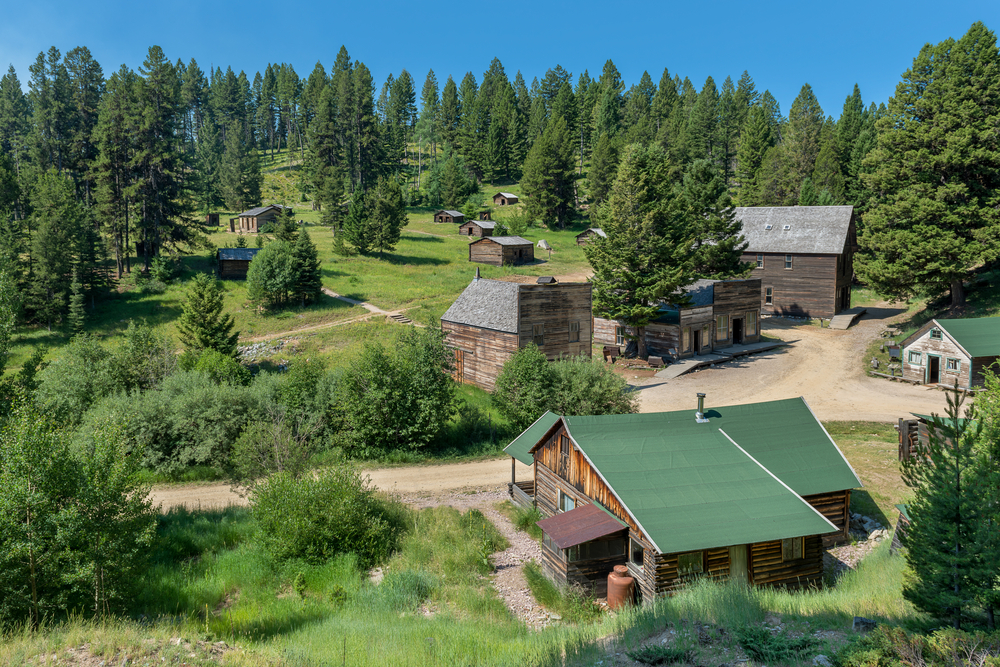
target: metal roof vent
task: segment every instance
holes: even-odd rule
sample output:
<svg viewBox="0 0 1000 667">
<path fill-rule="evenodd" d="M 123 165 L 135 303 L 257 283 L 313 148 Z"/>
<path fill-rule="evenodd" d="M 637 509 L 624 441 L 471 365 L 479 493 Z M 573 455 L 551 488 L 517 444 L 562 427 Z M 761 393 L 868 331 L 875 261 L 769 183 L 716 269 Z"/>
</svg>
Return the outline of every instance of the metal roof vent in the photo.
<svg viewBox="0 0 1000 667">
<path fill-rule="evenodd" d="M 543 285 L 551 285 L 557 283 L 557 278 L 550 276 L 542 276 L 537 279 L 536 283 Z"/>
<path fill-rule="evenodd" d="M 768 231 L 772 229 L 773 225 L 771 224 L 766 224 L 765 226 L 765 230 Z"/>
<path fill-rule="evenodd" d="M 697 393 L 698 404 L 698 408 L 696 414 L 696 423 L 708 423 L 709 419 L 705 417 L 704 410 L 704 400 L 707 394 L 703 393 Z"/>
<path fill-rule="evenodd" d="M 481 278 L 480 271 L 479 267 L 476 268 L 475 278 L 473 279 L 478 280 Z"/>
<path fill-rule="evenodd" d="M 784 225 L 783 228 L 784 231 L 786 231 L 790 230 L 791 226 L 789 225 Z"/>
</svg>

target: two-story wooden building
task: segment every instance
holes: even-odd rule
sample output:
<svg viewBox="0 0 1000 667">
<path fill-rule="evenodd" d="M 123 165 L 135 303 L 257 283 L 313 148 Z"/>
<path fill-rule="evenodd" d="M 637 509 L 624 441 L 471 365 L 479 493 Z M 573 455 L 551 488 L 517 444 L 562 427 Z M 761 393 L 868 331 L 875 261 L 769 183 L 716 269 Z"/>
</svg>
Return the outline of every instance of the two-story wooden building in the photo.
<svg viewBox="0 0 1000 667">
<path fill-rule="evenodd" d="M 794 206 L 790 207 L 736 207 L 736 218 L 743 223 L 742 233 L 747 242 L 742 259 L 754 267 L 752 277 L 761 279 L 761 309 L 764 314 L 828 318 L 850 307 L 853 258 L 856 247 L 855 217 L 853 206 Z"/>
<path fill-rule="evenodd" d="M 687 296 L 687 302 L 682 305 L 665 303 L 660 307 L 660 315 L 645 327 L 646 346 L 651 352 L 678 358 L 685 358 L 738 344 L 759 342 L 760 296 L 760 279 L 744 279 L 739 280 L 700 280 L 683 288 L 682 292 Z M 595 343 L 622 346 L 627 340 L 628 328 L 623 322 L 594 317 Z"/>
<path fill-rule="evenodd" d="M 903 378 L 923 384 L 936 384 L 968 390 L 983 386 L 985 369 L 996 364 L 1000 357 L 1000 317 L 949 319 L 932 319 L 900 343 Z M 1000 367 L 993 367 L 994 372 L 1000 373 Z"/>
<path fill-rule="evenodd" d="M 455 350 L 455 380 L 471 383 L 491 392 L 504 363 L 520 348 L 533 343 L 551 360 L 564 356 L 591 356 L 592 336 L 591 324 L 592 288 L 591 283 L 568 283 L 524 284 L 479 278 L 477 270 L 477 276 L 442 316 L 441 321 L 447 345 Z"/>
<path fill-rule="evenodd" d="M 512 458 L 533 466 L 531 485 L 511 481 L 512 498 L 522 504 L 527 497 L 541 512 L 543 571 L 556 583 L 577 583 L 599 590 L 614 566 L 626 563 L 644 599 L 671 592 L 695 577 L 734 578 L 751 584 L 792 588 L 822 585 L 824 542 L 848 539 L 851 489 L 863 486 L 854 471 L 802 397 L 761 403 L 662 413 L 575 417 L 546 414 L 505 449 Z"/>
</svg>

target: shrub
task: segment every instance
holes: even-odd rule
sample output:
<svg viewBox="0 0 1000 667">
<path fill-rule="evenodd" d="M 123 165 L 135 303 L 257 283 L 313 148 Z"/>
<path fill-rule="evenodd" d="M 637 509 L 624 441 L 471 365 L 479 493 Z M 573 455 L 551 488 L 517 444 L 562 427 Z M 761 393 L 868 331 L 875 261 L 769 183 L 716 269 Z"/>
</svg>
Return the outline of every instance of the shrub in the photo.
<svg viewBox="0 0 1000 667">
<path fill-rule="evenodd" d="M 773 634 L 767 626 L 753 624 L 735 627 L 734 633 L 739 644 L 754 661 L 769 663 L 784 662 L 793 660 L 800 663 L 811 655 L 818 644 L 817 639 L 809 635 L 793 638 L 783 633 Z"/>
<path fill-rule="evenodd" d="M 295 265 L 292 245 L 286 242 L 277 240 L 265 245 L 255 256 L 248 269 L 246 282 L 247 296 L 253 304 L 269 307 L 273 307 L 286 303 L 295 283 Z"/>
<path fill-rule="evenodd" d="M 322 563 L 341 553 L 355 553 L 362 567 L 368 567 L 385 559 L 396 547 L 406 524 L 406 510 L 400 505 L 382 498 L 357 472 L 341 464 L 297 479 L 288 473 L 277 473 L 252 487 L 250 494 L 251 511 L 258 526 L 264 548 L 276 560 L 300 559 L 313 564 Z"/>
<path fill-rule="evenodd" d="M 218 384 L 225 383 L 244 386 L 249 385 L 252 378 L 251 371 L 232 357 L 210 348 L 197 353 L 185 352 L 180 358 L 180 364 L 183 369 L 205 374 Z"/>
<path fill-rule="evenodd" d="M 525 347 L 518 349 L 504 365 L 496 381 L 493 396 L 493 404 L 500 414 L 506 418 L 516 430 L 521 431 L 526 428 L 545 412 L 552 399 L 554 380 L 554 373 L 545 355 L 532 343 Z"/>
<path fill-rule="evenodd" d="M 647 645 L 638 649 L 626 651 L 626 655 L 633 660 L 649 665 L 672 664 L 687 662 L 691 662 L 693 659 L 692 651 L 683 648 L 654 645 Z"/>
</svg>

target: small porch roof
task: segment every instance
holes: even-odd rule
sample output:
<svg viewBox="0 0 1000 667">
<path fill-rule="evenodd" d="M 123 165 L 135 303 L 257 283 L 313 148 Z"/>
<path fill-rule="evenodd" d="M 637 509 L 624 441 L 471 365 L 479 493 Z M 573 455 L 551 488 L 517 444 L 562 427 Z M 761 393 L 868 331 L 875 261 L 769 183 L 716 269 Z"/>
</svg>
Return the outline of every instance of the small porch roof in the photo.
<svg viewBox="0 0 1000 667">
<path fill-rule="evenodd" d="M 623 531 L 629 527 L 597 503 L 582 506 L 540 521 L 536 523 L 550 538 L 555 545 L 561 549 L 567 548 Z"/>
</svg>

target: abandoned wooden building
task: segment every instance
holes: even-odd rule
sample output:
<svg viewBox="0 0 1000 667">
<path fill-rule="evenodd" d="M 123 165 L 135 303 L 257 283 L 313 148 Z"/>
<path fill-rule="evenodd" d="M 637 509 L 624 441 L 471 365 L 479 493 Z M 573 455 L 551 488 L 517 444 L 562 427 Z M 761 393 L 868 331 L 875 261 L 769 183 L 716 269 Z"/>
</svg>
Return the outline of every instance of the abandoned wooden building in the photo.
<svg viewBox="0 0 1000 667">
<path fill-rule="evenodd" d="M 591 356 L 592 335 L 591 328 L 592 288 L 590 283 L 521 284 L 476 277 L 441 317 L 446 344 L 455 351 L 455 380 L 470 383 L 491 391 L 504 363 L 519 349 L 533 343 L 551 360 L 564 356 Z"/>
<path fill-rule="evenodd" d="M 505 449 L 510 456 L 534 469 L 530 485 L 511 480 L 511 499 L 519 505 L 534 505 L 543 516 L 542 565 L 547 576 L 557 584 L 579 584 L 600 593 L 614 565 L 626 565 L 645 601 L 670 592 L 696 578 L 736 579 L 755 585 L 795 588 L 822 585 L 824 544 L 849 540 L 850 492 L 863 484 L 802 397 L 761 403 L 674 412 L 599 416 L 557 416 L 548 412 Z"/>
<path fill-rule="evenodd" d="M 752 277 L 761 279 L 761 309 L 764 314 L 803 317 L 828 318 L 850 308 L 853 256 L 856 249 L 855 217 L 853 206 L 794 206 L 790 207 L 736 207 L 736 218 L 742 222 L 742 232 L 748 244 L 741 259 L 754 267 Z"/>
<path fill-rule="evenodd" d="M 581 246 L 586 245 L 592 240 L 597 237 L 602 238 L 606 238 L 607 236 L 603 230 L 599 228 L 590 228 L 576 236 L 576 243 Z"/>
<path fill-rule="evenodd" d="M 517 204 L 519 200 L 518 195 L 506 192 L 498 192 L 492 198 L 494 206 L 504 206 Z"/>
<path fill-rule="evenodd" d="M 245 211 L 230 219 L 230 232 L 251 233 L 258 233 L 263 226 L 267 223 L 276 220 L 281 215 L 286 212 L 291 213 L 291 209 L 280 205 L 270 205 L 255 208 Z"/>
<path fill-rule="evenodd" d="M 682 305 L 665 303 L 661 305 L 659 316 L 645 327 L 645 340 L 650 353 L 675 358 L 686 358 L 734 345 L 759 342 L 760 279 L 739 280 L 700 280 L 682 289 L 689 301 Z M 629 328 L 622 322 L 594 317 L 594 337 L 597 344 L 622 347 L 627 341 Z"/>
<path fill-rule="evenodd" d="M 217 276 L 222 279 L 229 280 L 246 280 L 250 263 L 261 248 L 219 248 L 217 254 Z"/>
<path fill-rule="evenodd" d="M 456 223 L 461 224 L 465 222 L 465 216 L 461 211 L 451 210 L 440 210 L 434 213 L 434 222 L 439 223 Z"/>
<path fill-rule="evenodd" d="M 961 417 L 954 424 L 950 418 L 939 416 L 939 424 L 943 426 L 939 434 L 935 425 L 935 418 L 931 415 L 911 413 L 912 418 L 900 418 L 897 423 L 898 445 L 898 456 L 900 463 L 915 458 L 926 457 L 928 451 L 931 438 L 936 436 L 941 440 L 950 445 L 953 434 L 951 429 L 969 426 L 975 427 L 975 422 Z"/>
<path fill-rule="evenodd" d="M 469 220 L 459 227 L 459 235 L 485 237 L 492 236 L 495 230 L 496 222 L 489 220 Z"/>
<path fill-rule="evenodd" d="M 952 386 L 967 390 L 982 387 L 984 382 L 984 370 L 1000 360 L 1000 317 L 949 319 L 931 319 L 900 344 L 902 357 L 901 361 L 903 378 L 922 384 Z M 994 368 L 994 372 L 1000 372 L 1000 368 Z"/>
<path fill-rule="evenodd" d="M 469 244 L 469 261 L 497 266 L 526 264 L 534 261 L 534 251 L 532 242 L 519 236 L 490 236 L 481 238 Z"/>
<path fill-rule="evenodd" d="M 209 225 L 218 227 L 220 224 L 220 213 L 207 213 L 205 219 L 207 225 Z"/>
</svg>

